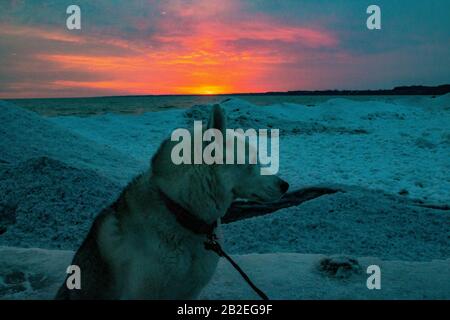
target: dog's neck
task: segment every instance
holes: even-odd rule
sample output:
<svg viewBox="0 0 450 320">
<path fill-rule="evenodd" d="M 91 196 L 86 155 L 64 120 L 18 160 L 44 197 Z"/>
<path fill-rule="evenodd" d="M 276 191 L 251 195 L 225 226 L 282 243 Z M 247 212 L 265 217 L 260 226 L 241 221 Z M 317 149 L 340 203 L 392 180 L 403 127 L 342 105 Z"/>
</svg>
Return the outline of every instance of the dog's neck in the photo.
<svg viewBox="0 0 450 320">
<path fill-rule="evenodd" d="M 208 224 L 211 224 L 221 218 L 226 212 L 233 200 L 233 193 L 227 189 L 227 185 L 219 175 L 212 168 L 200 166 L 199 167 L 191 166 L 186 170 L 188 171 L 175 177 L 171 176 L 167 177 L 163 176 L 152 176 L 152 184 L 157 188 L 164 192 L 167 197 L 174 201 L 191 214 Z"/>
<path fill-rule="evenodd" d="M 218 225 L 216 221 L 210 224 L 202 220 L 190 212 L 182 206 L 168 197 L 161 189 L 158 189 L 159 195 L 168 211 L 172 213 L 175 217 L 178 223 L 185 228 L 196 234 L 211 236 Z"/>
</svg>

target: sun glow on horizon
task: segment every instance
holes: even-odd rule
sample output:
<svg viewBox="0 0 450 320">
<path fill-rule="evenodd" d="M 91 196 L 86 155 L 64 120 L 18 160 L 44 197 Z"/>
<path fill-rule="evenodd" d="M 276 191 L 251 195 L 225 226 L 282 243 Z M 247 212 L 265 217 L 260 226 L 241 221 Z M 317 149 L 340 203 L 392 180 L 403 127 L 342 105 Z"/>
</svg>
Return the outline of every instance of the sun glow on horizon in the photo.
<svg viewBox="0 0 450 320">
<path fill-rule="evenodd" d="M 203 86 L 193 87 L 184 88 L 180 89 L 180 93 L 191 94 L 206 95 L 227 94 L 232 93 L 231 91 L 224 86 L 214 85 L 207 85 Z"/>
</svg>

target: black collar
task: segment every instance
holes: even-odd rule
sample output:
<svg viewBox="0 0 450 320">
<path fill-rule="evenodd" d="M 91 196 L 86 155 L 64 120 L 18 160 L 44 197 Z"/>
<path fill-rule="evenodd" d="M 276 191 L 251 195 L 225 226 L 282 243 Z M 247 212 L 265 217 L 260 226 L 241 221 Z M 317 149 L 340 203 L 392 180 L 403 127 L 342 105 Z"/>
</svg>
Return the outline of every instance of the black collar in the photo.
<svg viewBox="0 0 450 320">
<path fill-rule="evenodd" d="M 176 202 L 171 199 L 162 191 L 158 189 L 161 197 L 165 205 L 170 212 L 175 216 L 177 221 L 180 225 L 196 234 L 201 234 L 209 236 L 212 236 L 216 227 L 217 227 L 217 222 L 209 224 L 198 218 L 191 213 L 186 209 Z"/>
</svg>

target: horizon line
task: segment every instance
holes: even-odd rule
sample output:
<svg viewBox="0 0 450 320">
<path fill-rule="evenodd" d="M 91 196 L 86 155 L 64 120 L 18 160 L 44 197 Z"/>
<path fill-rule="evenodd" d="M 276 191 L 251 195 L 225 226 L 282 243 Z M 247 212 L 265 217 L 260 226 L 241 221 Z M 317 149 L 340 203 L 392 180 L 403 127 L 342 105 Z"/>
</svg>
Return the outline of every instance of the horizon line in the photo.
<svg viewBox="0 0 450 320">
<path fill-rule="evenodd" d="M 43 97 L 13 98 L 0 98 L 0 100 L 16 100 L 49 99 L 83 99 L 106 98 L 148 97 L 185 97 L 194 96 L 198 97 L 203 96 L 226 96 L 265 95 L 292 95 L 290 96 L 301 95 L 307 96 L 310 95 L 333 95 L 333 93 L 352 95 L 372 95 L 370 93 L 378 93 L 381 95 L 388 93 L 398 93 L 393 95 L 438 95 L 450 93 L 450 83 L 443 84 L 431 86 L 432 85 L 404 85 L 398 86 L 388 89 L 335 89 L 313 90 L 299 90 L 277 91 L 251 92 L 218 93 L 216 94 L 146 94 L 120 95 L 67 96 L 63 97 Z M 437 93 L 432 93 L 434 89 L 440 91 Z M 408 89 L 417 92 L 407 92 Z M 438 90 L 440 88 L 445 89 L 441 91 Z M 425 93 L 423 90 L 430 91 Z"/>
</svg>

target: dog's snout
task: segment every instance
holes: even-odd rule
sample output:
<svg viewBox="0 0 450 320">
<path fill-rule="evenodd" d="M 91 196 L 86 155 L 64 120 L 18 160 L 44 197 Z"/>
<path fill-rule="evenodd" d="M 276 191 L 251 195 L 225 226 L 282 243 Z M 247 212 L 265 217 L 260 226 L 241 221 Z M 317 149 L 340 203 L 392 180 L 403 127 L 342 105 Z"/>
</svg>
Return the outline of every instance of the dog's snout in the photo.
<svg viewBox="0 0 450 320">
<path fill-rule="evenodd" d="M 287 191 L 289 188 L 289 183 L 288 183 L 285 181 L 281 181 L 280 186 L 280 188 L 283 193 L 287 192 Z"/>
</svg>

